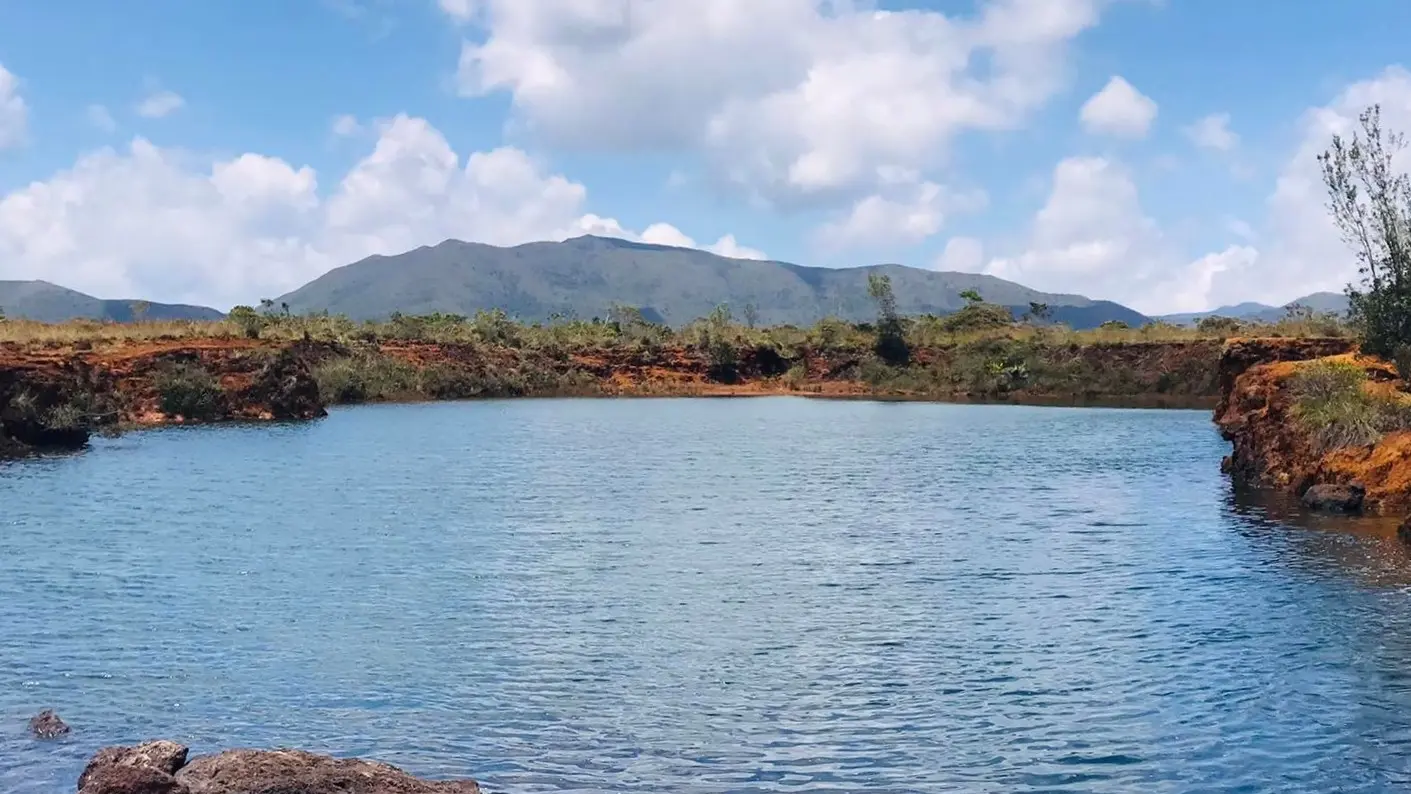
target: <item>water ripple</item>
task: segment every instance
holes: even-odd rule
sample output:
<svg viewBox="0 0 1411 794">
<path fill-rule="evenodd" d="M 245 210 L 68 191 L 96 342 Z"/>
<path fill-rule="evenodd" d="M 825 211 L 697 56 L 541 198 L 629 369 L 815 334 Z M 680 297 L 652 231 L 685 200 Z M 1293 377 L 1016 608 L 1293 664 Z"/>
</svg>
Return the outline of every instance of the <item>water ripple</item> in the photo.
<svg viewBox="0 0 1411 794">
<path fill-rule="evenodd" d="M 1380 792 L 1411 787 L 1411 562 L 1384 525 L 1311 518 L 1266 495 L 1233 492 L 1217 471 L 1223 447 L 1203 413 L 763 400 L 520 401 L 347 409 L 314 424 L 165 430 L 99 442 L 86 454 L 0 465 L 0 790 L 29 794 L 69 792 L 86 757 L 99 745 L 169 735 L 204 751 L 232 745 L 294 745 L 340 754 L 373 756 L 434 777 L 473 775 L 498 792 Z M 28 714 L 51 705 L 78 728 L 69 740 L 41 745 L 22 735 Z"/>
</svg>

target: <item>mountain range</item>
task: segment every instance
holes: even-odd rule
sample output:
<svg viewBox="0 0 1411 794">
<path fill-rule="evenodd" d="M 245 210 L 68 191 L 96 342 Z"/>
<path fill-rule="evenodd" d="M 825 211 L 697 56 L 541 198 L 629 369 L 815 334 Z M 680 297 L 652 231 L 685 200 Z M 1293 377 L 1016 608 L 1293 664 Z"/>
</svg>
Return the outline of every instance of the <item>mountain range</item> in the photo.
<svg viewBox="0 0 1411 794">
<path fill-rule="evenodd" d="M 1206 317 L 1213 316 L 1228 317 L 1247 321 L 1274 322 L 1284 317 L 1291 306 L 1302 306 L 1319 313 L 1345 314 L 1350 306 L 1347 298 L 1344 294 L 1325 292 L 1318 292 L 1297 299 L 1282 306 L 1275 306 L 1254 302 L 1248 302 L 1220 307 L 1206 312 L 1186 313 L 1166 315 L 1154 318 L 1179 325 L 1191 325 Z"/>
<path fill-rule="evenodd" d="M 809 324 L 829 315 L 856 322 L 874 317 L 877 309 L 867 290 L 871 272 L 889 275 L 902 315 L 947 314 L 965 306 L 964 292 L 974 290 L 986 301 L 1008 307 L 1017 317 L 1029 311 L 1031 302 L 1048 305 L 1050 319 L 1081 329 L 1116 320 L 1136 327 L 1151 319 L 1123 305 L 1072 294 L 1047 293 L 984 274 L 935 271 L 890 264 L 845 268 L 808 267 L 784 262 L 728 258 L 696 249 L 639 243 L 588 235 L 560 242 L 537 242 L 505 247 L 451 240 L 392 256 L 373 256 L 335 269 L 277 299 L 295 313 L 326 311 L 359 319 L 383 319 L 397 311 L 406 314 L 448 313 L 470 315 L 479 310 L 501 309 L 522 321 L 544 321 L 556 316 L 586 318 L 606 316 L 614 305 L 636 306 L 651 321 L 680 325 L 703 316 L 723 302 L 740 318 L 753 306 L 754 319 L 763 324 Z M 207 307 L 96 298 L 43 281 L 0 281 L 0 309 L 9 315 L 53 322 L 82 318 L 123 322 L 133 319 L 136 307 L 149 319 L 218 319 L 223 313 Z M 1169 322 L 1192 323 L 1209 314 L 1255 319 L 1279 319 L 1284 309 L 1251 302 L 1205 312 L 1161 317 Z M 1346 309 L 1344 296 L 1319 293 L 1297 301 L 1323 312 Z"/>
<path fill-rule="evenodd" d="M 19 317 L 46 322 L 62 322 L 74 319 L 87 319 L 118 322 L 130 322 L 138 312 L 146 319 L 161 320 L 185 319 L 196 320 L 220 319 L 224 316 L 222 312 L 207 307 L 178 304 L 151 303 L 138 300 L 105 300 L 43 281 L 0 281 L 0 309 L 6 316 Z"/>
<path fill-rule="evenodd" d="M 875 271 L 890 276 L 901 314 L 950 313 L 966 304 L 960 293 L 974 289 L 990 302 L 1005 305 L 1022 314 L 1032 302 L 1048 303 L 1054 320 L 1088 328 L 1112 319 L 1140 325 L 1147 318 L 1123 305 L 1074 295 L 1044 293 L 992 276 L 924 270 L 896 265 L 844 268 L 807 267 L 781 262 L 727 258 L 695 249 L 630 242 L 612 238 L 585 236 L 561 242 L 536 242 L 507 248 L 452 240 L 393 256 L 375 256 L 335 269 L 279 299 L 295 313 L 325 310 L 359 319 L 377 319 L 396 311 L 411 314 L 438 312 L 466 314 L 497 308 L 523 320 L 540 321 L 559 314 L 585 319 L 605 315 L 615 303 L 638 307 L 649 320 L 679 325 L 703 316 L 723 302 L 738 316 L 751 304 L 762 324 L 808 324 L 829 315 L 855 321 L 874 317 L 877 310 L 867 291 L 868 274 Z"/>
</svg>

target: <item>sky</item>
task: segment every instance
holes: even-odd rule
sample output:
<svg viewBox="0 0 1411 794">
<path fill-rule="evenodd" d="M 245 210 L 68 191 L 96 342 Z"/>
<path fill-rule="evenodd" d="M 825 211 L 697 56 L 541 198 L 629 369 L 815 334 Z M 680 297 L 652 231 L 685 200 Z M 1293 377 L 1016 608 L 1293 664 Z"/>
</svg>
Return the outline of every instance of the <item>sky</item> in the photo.
<svg viewBox="0 0 1411 794">
<path fill-rule="evenodd" d="M 1195 311 L 1252 299 L 1277 305 L 1316 290 L 1340 291 L 1356 270 L 1327 217 L 1316 155 L 1370 103 L 1381 103 L 1387 127 L 1411 131 L 1411 72 L 1402 67 L 1411 5 L 1403 0 L 1284 0 L 1278 4 L 1213 0 L 145 0 L 0 0 L 0 279 L 42 279 L 103 297 L 188 302 L 224 308 L 282 294 L 339 265 L 454 238 L 503 245 L 595 234 L 829 267 L 895 262 L 916 267 L 988 273 L 1044 290 L 1114 300 L 1148 313 Z"/>
</svg>

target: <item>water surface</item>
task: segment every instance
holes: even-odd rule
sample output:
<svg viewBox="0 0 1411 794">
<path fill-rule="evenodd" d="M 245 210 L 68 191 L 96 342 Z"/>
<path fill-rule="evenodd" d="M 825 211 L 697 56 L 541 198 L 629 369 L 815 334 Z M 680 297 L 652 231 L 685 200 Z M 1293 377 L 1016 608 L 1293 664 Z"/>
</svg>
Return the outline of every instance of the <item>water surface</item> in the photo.
<svg viewBox="0 0 1411 794">
<path fill-rule="evenodd" d="M 1280 502 L 1234 492 L 1217 469 L 1224 450 L 1207 413 L 769 400 L 510 401 L 343 409 L 319 423 L 164 430 L 99 441 L 83 454 L 0 465 L 0 792 L 69 792 L 88 755 L 100 745 L 169 736 L 205 752 L 230 745 L 289 746 L 379 758 L 428 776 L 474 776 L 498 792 L 1383 792 L 1411 787 L 1411 562 L 1382 525 L 1307 519 Z M 26 717 L 51 705 L 77 728 L 70 740 L 38 744 L 23 736 Z"/>
</svg>

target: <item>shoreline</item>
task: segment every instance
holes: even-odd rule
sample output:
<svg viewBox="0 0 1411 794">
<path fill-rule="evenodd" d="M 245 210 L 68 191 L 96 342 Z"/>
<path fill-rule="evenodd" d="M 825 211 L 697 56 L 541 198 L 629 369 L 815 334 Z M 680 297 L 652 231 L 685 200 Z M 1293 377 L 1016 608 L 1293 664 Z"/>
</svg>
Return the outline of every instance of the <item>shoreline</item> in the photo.
<svg viewBox="0 0 1411 794">
<path fill-rule="evenodd" d="M 1075 343 L 1056 337 L 1017 338 L 1001 335 L 914 349 L 907 364 L 886 365 L 867 346 L 801 347 L 790 350 L 743 344 L 729 353 L 729 370 L 719 370 L 719 352 L 686 345 L 644 346 L 628 341 L 616 346 L 567 349 L 397 339 L 355 342 L 202 337 L 0 344 L 0 455 L 30 448 L 74 448 L 86 443 L 89 434 L 160 426 L 318 418 L 328 406 L 499 398 L 733 398 L 793 396 L 820 399 L 1105 408 L 1208 409 L 1219 401 L 1217 369 L 1221 344 L 1213 340 L 1189 340 Z"/>
</svg>

